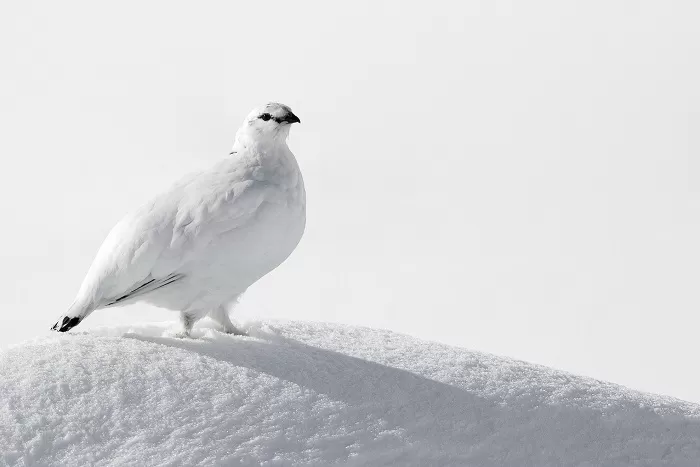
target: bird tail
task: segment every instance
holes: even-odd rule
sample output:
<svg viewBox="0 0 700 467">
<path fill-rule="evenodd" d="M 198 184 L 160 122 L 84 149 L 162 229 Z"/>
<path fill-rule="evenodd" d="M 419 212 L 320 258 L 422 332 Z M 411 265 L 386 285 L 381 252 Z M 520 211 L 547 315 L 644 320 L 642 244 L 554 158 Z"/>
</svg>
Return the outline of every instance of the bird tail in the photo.
<svg viewBox="0 0 700 467">
<path fill-rule="evenodd" d="M 52 327 L 51 329 L 58 332 L 65 332 L 76 326 L 88 315 L 95 309 L 91 304 L 86 304 L 76 301 L 71 306 L 58 320 Z"/>
</svg>

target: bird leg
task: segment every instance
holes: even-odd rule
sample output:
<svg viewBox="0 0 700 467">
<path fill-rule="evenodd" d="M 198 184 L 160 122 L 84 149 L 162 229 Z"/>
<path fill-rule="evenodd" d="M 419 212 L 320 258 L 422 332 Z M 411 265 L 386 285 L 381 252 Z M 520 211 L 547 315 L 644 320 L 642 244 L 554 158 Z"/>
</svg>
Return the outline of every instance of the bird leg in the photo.
<svg viewBox="0 0 700 467">
<path fill-rule="evenodd" d="M 190 337 L 190 334 L 195 322 L 202 318 L 206 313 L 198 310 L 188 310 L 180 313 L 180 321 L 182 326 L 182 330 L 176 334 L 176 337 L 183 338 Z"/>
<path fill-rule="evenodd" d="M 209 317 L 220 325 L 222 326 L 224 332 L 229 334 L 240 335 L 246 335 L 248 334 L 238 328 L 231 322 L 227 308 L 224 306 L 220 306 L 209 312 Z"/>
</svg>

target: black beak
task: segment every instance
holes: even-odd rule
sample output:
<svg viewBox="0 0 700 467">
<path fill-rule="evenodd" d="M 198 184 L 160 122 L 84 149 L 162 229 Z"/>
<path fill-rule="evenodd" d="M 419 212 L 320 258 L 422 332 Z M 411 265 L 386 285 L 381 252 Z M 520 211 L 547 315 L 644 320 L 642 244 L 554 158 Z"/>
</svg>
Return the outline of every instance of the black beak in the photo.
<svg viewBox="0 0 700 467">
<path fill-rule="evenodd" d="M 290 124 L 297 123 L 301 123 L 300 119 L 294 114 L 294 113 L 290 112 L 284 117 L 283 121 Z"/>
</svg>

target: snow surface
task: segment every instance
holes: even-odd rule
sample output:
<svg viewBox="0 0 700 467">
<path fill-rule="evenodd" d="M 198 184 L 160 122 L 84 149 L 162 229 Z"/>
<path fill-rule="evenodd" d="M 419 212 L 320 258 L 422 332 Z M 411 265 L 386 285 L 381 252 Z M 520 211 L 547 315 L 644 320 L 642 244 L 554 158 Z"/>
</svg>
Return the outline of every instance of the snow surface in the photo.
<svg viewBox="0 0 700 467">
<path fill-rule="evenodd" d="M 175 324 L 133 326 L 129 328 L 101 328 L 84 333 L 53 334 L 0 353 L 0 465 L 136 465 L 325 465 L 604 466 L 650 465 L 700 466 L 700 406 L 675 399 L 637 392 L 623 387 L 509 359 L 425 341 L 387 331 L 328 324 L 289 322 L 250 325 L 249 337 L 230 336 L 213 330 L 206 321 L 193 332 L 196 339 L 169 338 Z"/>
</svg>

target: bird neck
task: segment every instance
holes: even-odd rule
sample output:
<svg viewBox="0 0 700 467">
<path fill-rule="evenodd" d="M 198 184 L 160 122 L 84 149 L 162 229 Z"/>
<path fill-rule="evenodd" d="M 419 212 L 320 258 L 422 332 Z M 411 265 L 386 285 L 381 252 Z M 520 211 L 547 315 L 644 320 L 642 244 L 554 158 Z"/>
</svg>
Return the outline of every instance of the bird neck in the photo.
<svg viewBox="0 0 700 467">
<path fill-rule="evenodd" d="M 248 126 L 241 127 L 236 134 L 236 136 L 233 149 L 246 149 L 256 151 L 271 152 L 275 153 L 282 149 L 288 149 L 286 142 L 289 132 L 289 125 L 280 127 L 277 131 L 263 133 L 260 129 Z"/>
<path fill-rule="evenodd" d="M 244 150 L 250 152 L 272 153 L 276 153 L 288 147 L 287 146 L 285 141 L 267 140 L 263 140 L 251 138 L 236 138 L 232 150 L 239 152 Z"/>
<path fill-rule="evenodd" d="M 296 167 L 296 162 L 286 142 L 286 134 L 282 137 L 266 135 L 261 135 L 257 133 L 246 131 L 238 131 L 232 150 L 232 154 L 236 153 L 242 157 L 257 159 L 262 166 L 285 166 Z"/>
</svg>

